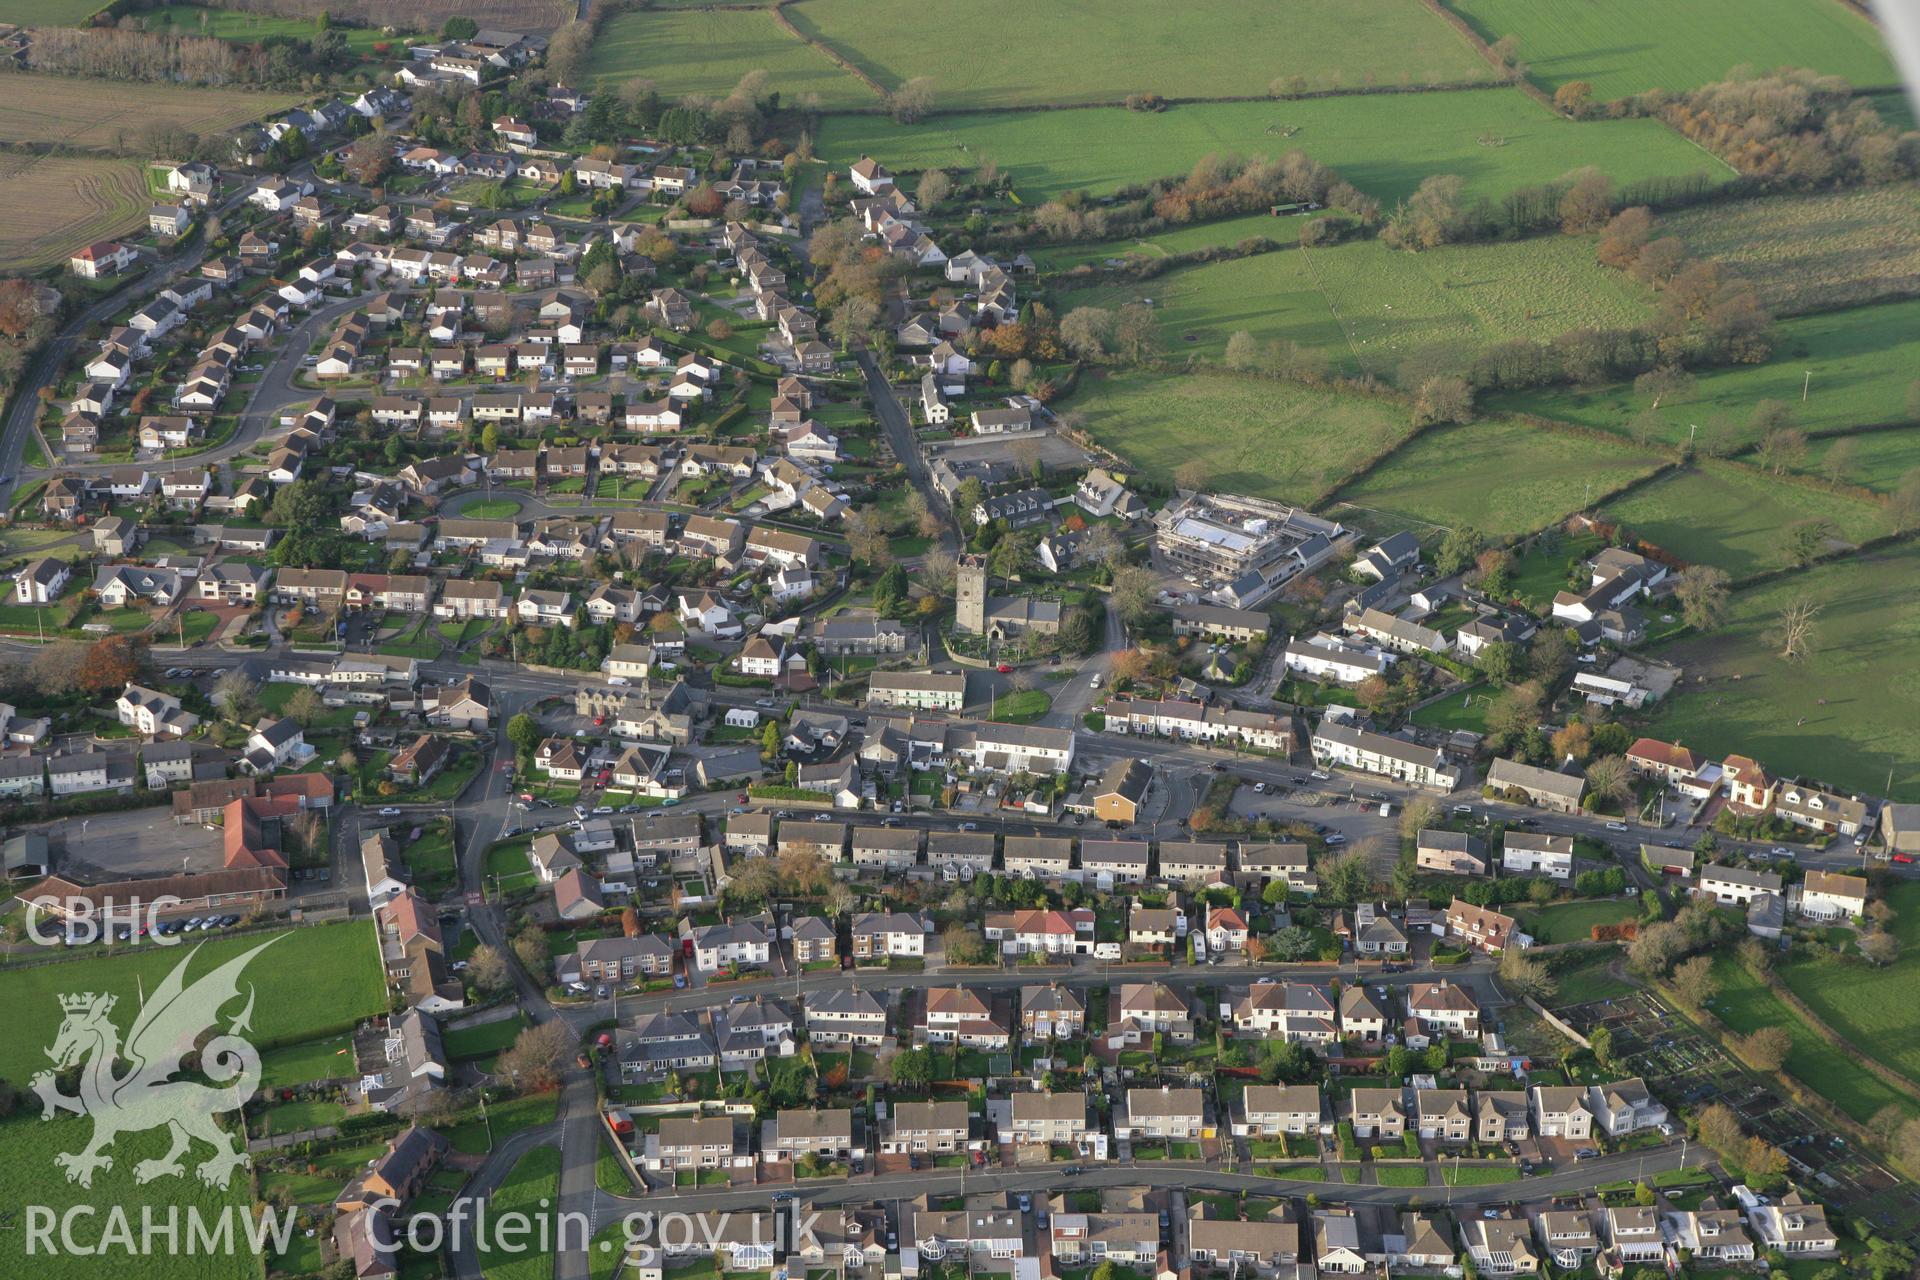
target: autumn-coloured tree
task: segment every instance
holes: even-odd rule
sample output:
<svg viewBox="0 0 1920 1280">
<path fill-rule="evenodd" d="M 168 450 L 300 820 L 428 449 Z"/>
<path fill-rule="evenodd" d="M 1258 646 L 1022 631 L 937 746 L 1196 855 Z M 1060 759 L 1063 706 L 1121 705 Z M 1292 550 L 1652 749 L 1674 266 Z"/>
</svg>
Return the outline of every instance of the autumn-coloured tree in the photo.
<svg viewBox="0 0 1920 1280">
<path fill-rule="evenodd" d="M 97 694 L 121 690 L 127 684 L 139 679 L 145 666 L 147 650 L 144 641 L 136 637 L 110 635 L 89 646 L 76 674 L 76 683 L 80 689 Z"/>
</svg>

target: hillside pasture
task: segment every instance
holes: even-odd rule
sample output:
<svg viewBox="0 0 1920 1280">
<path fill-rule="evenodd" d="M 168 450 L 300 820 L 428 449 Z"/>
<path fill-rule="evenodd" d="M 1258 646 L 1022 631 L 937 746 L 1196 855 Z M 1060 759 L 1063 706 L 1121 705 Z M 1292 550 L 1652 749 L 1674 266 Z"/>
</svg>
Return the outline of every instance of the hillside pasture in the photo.
<svg viewBox="0 0 1920 1280">
<path fill-rule="evenodd" d="M 1343 369 L 1347 365 L 1345 333 L 1315 282 L 1306 254 L 1297 248 L 1186 268 L 1141 281 L 1121 277 L 1056 293 L 1060 315 L 1082 306 L 1113 308 L 1132 302 L 1151 302 L 1166 352 L 1177 357 L 1190 351 L 1215 362 L 1222 357 L 1227 340 L 1235 330 L 1246 330 L 1259 339 L 1290 341 L 1324 352 Z"/>
<path fill-rule="evenodd" d="M 606 87 L 637 77 L 652 81 L 663 99 L 671 101 L 688 94 L 727 95 L 745 74 L 759 69 L 768 72 L 770 86 L 790 102 L 804 94 L 818 94 L 826 108 L 875 106 L 874 94 L 855 77 L 840 69 L 824 54 L 780 28 L 770 12 L 713 9 L 656 11 L 634 10 L 617 13 L 606 21 L 588 63 L 587 79 Z"/>
<path fill-rule="evenodd" d="M 1649 314 L 1638 285 L 1597 265 L 1588 237 L 1549 236 L 1505 243 L 1455 246 L 1419 254 L 1392 250 L 1376 240 L 1302 252 L 1331 309 L 1344 328 L 1352 361 L 1362 371 L 1390 377 L 1410 354 L 1436 345 L 1473 349 L 1515 337 L 1543 338 L 1577 327 L 1622 327 L 1637 324 Z"/>
<path fill-rule="evenodd" d="M 1494 537 L 1536 531 L 1580 509 L 1589 497 L 1650 473 L 1658 464 L 1655 458 L 1633 449 L 1531 427 L 1515 421 L 1486 421 L 1463 426 L 1430 430 L 1406 445 L 1379 467 L 1336 494 L 1342 503 L 1328 514 L 1365 524 L 1372 517 L 1392 523 L 1448 527 L 1470 525 Z"/>
<path fill-rule="evenodd" d="M 1297 243 L 1299 220 L 1274 217 L 1263 212 L 1213 221 L 1183 225 L 1139 239 L 1052 246 L 1029 251 L 1041 271 L 1068 273 L 1082 266 L 1097 267 L 1111 260 L 1164 258 L 1209 248 L 1230 247 L 1252 238 L 1266 238 L 1287 245 Z"/>
<path fill-rule="evenodd" d="M 1743 200 L 1683 211 L 1660 219 L 1661 232 L 1679 236 L 1697 256 L 1719 260 L 1753 283 L 1766 303 L 1777 315 L 1854 305 L 1920 293 L 1920 187 L 1895 185 L 1781 198 Z"/>
<path fill-rule="evenodd" d="M 1920 640 L 1920 547 L 1909 544 L 1824 565 L 1735 593 L 1729 623 L 1719 631 L 1665 645 L 1657 655 L 1684 667 L 1684 684 L 1655 711 L 1645 731 L 1713 756 L 1737 751 L 1762 760 L 1779 776 L 1819 778 L 1846 791 L 1889 795 L 1898 802 L 1920 802 L 1920 669 L 1912 659 Z M 1774 632 L 1782 608 L 1801 598 L 1820 606 L 1813 655 L 1804 665 L 1782 661 Z"/>
<path fill-rule="evenodd" d="M 1345 178 L 1389 207 L 1410 195 L 1427 175 L 1458 174 L 1472 194 L 1495 199 L 1516 188 L 1555 179 L 1582 166 L 1597 167 L 1623 185 L 1650 178 L 1707 173 L 1722 181 L 1732 172 L 1652 119 L 1576 123 L 1560 119 L 1517 91 L 1503 88 L 1472 91 L 1337 97 L 1311 100 L 1181 104 L 1158 114 L 1107 108 L 1038 112 L 1000 112 L 939 116 L 905 129 L 878 115 L 829 117 L 816 139 L 819 153 L 838 167 L 871 153 L 897 172 L 941 167 L 971 172 L 984 157 L 995 161 L 1022 201 L 1031 204 L 1073 189 L 1102 195 L 1120 187 L 1186 173 L 1208 153 L 1274 157 L 1297 149 L 1340 171 Z"/>
<path fill-rule="evenodd" d="M 160 124 L 205 135 L 217 133 L 265 117 L 299 101 L 297 94 L 88 79 L 68 76 L 19 73 L 8 77 L 6 94 L 0 96 L 0 141 L 50 143 L 77 148 L 102 147 L 122 151 L 136 150 L 145 130 Z"/>
<path fill-rule="evenodd" d="M 141 161 L 8 154 L 0 156 L 0 273 L 33 272 L 52 266 L 64 266 L 72 253 L 92 242 L 144 228 L 150 202 Z"/>
<path fill-rule="evenodd" d="M 1513 34 L 1531 78 L 1551 90 L 1576 79 L 1590 82 L 1596 101 L 1607 101 L 1652 89 L 1685 90 L 1723 79 L 1736 66 L 1770 69 L 1783 66 L 1805 67 L 1845 77 L 1860 87 L 1897 84 L 1900 80 L 1872 23 L 1838 0 L 1692 0 L 1678 7 L 1660 0 L 1617 0 L 1544 3 L 1539 0 L 1445 0 L 1489 42 Z"/>
<path fill-rule="evenodd" d="M 1085 379 L 1069 407 L 1086 412 L 1088 432 L 1135 467 L 1165 484 L 1182 463 L 1200 458 L 1211 467 L 1210 486 L 1298 503 L 1314 503 L 1367 458 L 1401 439 L 1410 431 L 1404 408 L 1393 402 L 1220 373 L 1164 374 L 1124 373 Z"/>
<path fill-rule="evenodd" d="M 1858 963 L 1799 961 L 1783 966 L 1779 972 L 1787 987 L 1851 1042 L 1881 1062 L 1910 1079 L 1920 1078 L 1920 1005 L 1910 997 L 1920 976 L 1920 884 L 1902 880 L 1887 887 L 1886 900 L 1896 913 L 1888 929 L 1902 945 L 1901 959 L 1884 968 L 1869 968 Z"/>
<path fill-rule="evenodd" d="M 1920 424 L 1902 429 L 1864 432 L 1851 436 L 1839 436 L 1813 441 L 1804 468 L 1811 474 L 1823 474 L 1829 455 L 1841 440 L 1847 440 L 1854 459 L 1850 465 L 1843 465 L 1841 479 L 1884 493 L 1892 492 L 1905 474 L 1920 468 Z"/>
<path fill-rule="evenodd" d="M 1773 357 L 1766 363 L 1698 371 L 1692 392 L 1664 400 L 1659 411 L 1662 443 L 1684 442 L 1692 425 L 1712 434 L 1716 448 L 1729 449 L 1756 443 L 1759 433 L 1749 426 L 1755 406 L 1764 398 L 1785 401 L 1799 426 L 1812 431 L 1907 421 L 1907 392 L 1920 370 L 1920 301 L 1907 301 L 1792 318 L 1777 323 Z M 1628 383 L 1585 390 L 1552 389 L 1501 396 L 1493 404 L 1610 431 L 1626 432 L 1631 421 L 1651 404 Z"/>
<path fill-rule="evenodd" d="M 936 108 L 1116 102 L 1134 92 L 1151 92 L 1166 97 L 1226 97 L 1264 94 L 1275 79 L 1301 75 L 1311 88 L 1353 88 L 1366 85 L 1461 83 L 1491 80 L 1492 70 L 1459 35 L 1413 0 L 1291 0 L 1283 5 L 1169 5 L 1150 0 L 1036 4 L 1023 0 L 981 0 L 966 6 L 924 6 L 908 0 L 801 0 L 786 11 L 800 31 L 829 44 L 889 89 L 920 76 L 932 79 Z"/>
<path fill-rule="evenodd" d="M 1818 516 L 1832 519 L 1843 541 L 1855 542 L 1887 532 L 1886 512 L 1874 504 L 1725 465 L 1710 462 L 1671 473 L 1605 507 L 1604 517 L 1690 562 L 1715 565 L 1737 579 L 1786 564 L 1778 546 L 1783 530 L 1796 522 Z"/>
</svg>

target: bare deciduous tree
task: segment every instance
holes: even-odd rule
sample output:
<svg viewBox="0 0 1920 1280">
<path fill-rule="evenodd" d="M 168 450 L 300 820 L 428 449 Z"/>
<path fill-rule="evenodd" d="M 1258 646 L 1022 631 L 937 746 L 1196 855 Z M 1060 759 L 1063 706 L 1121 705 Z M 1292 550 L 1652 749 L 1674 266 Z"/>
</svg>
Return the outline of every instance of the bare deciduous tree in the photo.
<svg viewBox="0 0 1920 1280">
<path fill-rule="evenodd" d="M 1817 643 L 1817 621 L 1822 608 L 1806 597 L 1799 597 L 1788 603 L 1779 613 L 1776 628 L 1776 637 L 1781 657 L 1790 662 L 1804 662 L 1812 656 Z"/>
</svg>

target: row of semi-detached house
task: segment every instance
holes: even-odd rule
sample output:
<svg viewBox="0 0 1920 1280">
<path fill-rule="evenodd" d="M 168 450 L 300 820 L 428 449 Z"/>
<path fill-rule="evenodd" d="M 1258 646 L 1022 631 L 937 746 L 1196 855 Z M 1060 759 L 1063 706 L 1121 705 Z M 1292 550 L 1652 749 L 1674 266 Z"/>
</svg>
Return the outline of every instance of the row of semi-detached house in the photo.
<svg viewBox="0 0 1920 1280">
<path fill-rule="evenodd" d="M 1301 893 L 1315 892 L 1319 877 L 1310 869 L 1308 847 L 1302 843 L 1223 843 L 1033 836 L 998 837 L 992 832 L 932 830 L 815 821 L 778 823 L 769 812 L 731 814 L 726 823 L 724 847 L 733 854 L 750 856 L 805 845 L 852 860 L 856 865 L 895 869 L 924 865 L 941 870 L 1000 871 L 1020 877 L 1063 880 L 1101 880 L 1116 884 L 1142 883 L 1154 877 L 1175 882 L 1198 880 L 1228 884 L 1260 884 L 1279 878 Z"/>
</svg>

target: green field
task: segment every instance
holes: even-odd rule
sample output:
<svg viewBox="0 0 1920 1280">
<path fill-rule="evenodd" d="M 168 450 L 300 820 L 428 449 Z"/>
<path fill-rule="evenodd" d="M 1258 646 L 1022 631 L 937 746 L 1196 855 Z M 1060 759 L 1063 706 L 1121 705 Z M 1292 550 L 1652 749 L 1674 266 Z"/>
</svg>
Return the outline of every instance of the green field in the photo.
<svg viewBox="0 0 1920 1280">
<path fill-rule="evenodd" d="M 989 718 L 998 722 L 1018 724 L 1028 724 L 1036 722 L 1048 712 L 1052 703 L 1052 697 L 1042 689 L 1011 691 L 995 699 L 992 706 Z"/>
<path fill-rule="evenodd" d="M 308 41 L 317 34 L 313 20 L 233 11 L 186 4 L 171 4 L 140 11 L 147 30 L 182 36 L 206 36 L 243 43 L 255 43 L 270 37 L 289 37 Z M 372 54 L 374 45 L 388 39 L 375 27 L 335 27 L 353 51 L 364 56 Z"/>
<path fill-rule="evenodd" d="M 586 75 L 595 82 L 613 85 L 635 77 L 649 80 L 668 102 L 693 92 L 723 98 L 745 74 L 759 69 L 769 73 L 769 86 L 789 101 L 816 93 L 827 108 L 874 106 L 874 95 L 856 78 L 836 67 L 829 58 L 779 28 L 770 13 L 716 9 L 655 12 L 633 10 L 611 16 L 595 43 Z"/>
<path fill-rule="evenodd" d="M 1165 353 L 1177 359 L 1191 352 L 1218 362 L 1233 331 L 1245 330 L 1262 340 L 1289 341 L 1324 353 L 1335 366 L 1347 367 L 1345 333 L 1314 280 L 1306 253 L 1296 248 L 1178 270 L 1143 282 L 1121 278 L 1055 293 L 1058 315 L 1081 306 L 1116 308 L 1127 303 L 1147 301 L 1154 307 Z"/>
<path fill-rule="evenodd" d="M 1657 0 L 1610 0 L 1606 3 L 1543 3 L 1539 0 L 1447 0 L 1489 42 L 1511 33 L 1519 39 L 1518 57 L 1530 67 L 1531 78 L 1551 89 L 1575 79 L 1591 82 L 1596 100 L 1605 101 L 1655 88 L 1682 90 L 1723 79 L 1731 68 L 1743 64 L 1762 69 L 1796 65 L 1846 77 L 1858 86 L 1898 84 L 1898 77 L 1872 24 L 1836 0 L 1692 0 L 1680 7 Z"/>
<path fill-rule="evenodd" d="M 1889 1103 L 1898 1103 L 1910 1111 L 1915 1109 L 1911 1101 L 1866 1071 L 1847 1052 L 1818 1034 L 1732 957 L 1723 954 L 1715 958 L 1714 972 L 1722 987 L 1713 1001 L 1713 1011 L 1730 1029 L 1745 1035 L 1765 1026 L 1780 1026 L 1792 1033 L 1793 1045 L 1783 1068 L 1857 1121 L 1863 1122 Z"/>
<path fill-rule="evenodd" d="M 1621 923 L 1637 919 L 1641 913 L 1638 901 L 1615 898 L 1567 902 L 1540 908 L 1523 910 L 1520 914 L 1522 928 L 1542 944 L 1554 944 L 1589 940 L 1593 926 Z"/>
<path fill-rule="evenodd" d="M 1066 272 L 1083 265 L 1097 266 L 1111 260 L 1131 258 L 1161 258 L 1213 247 L 1230 247 L 1250 238 L 1265 237 L 1287 245 L 1297 241 L 1298 222 L 1261 213 L 1178 227 L 1139 239 L 1053 246 L 1029 251 L 1042 272 Z"/>
<path fill-rule="evenodd" d="M 552 1213 L 551 1204 L 557 1197 L 561 1161 L 558 1147 L 539 1146 L 522 1155 L 486 1204 L 494 1217 L 515 1211 L 535 1221 Z M 521 1236 L 513 1250 L 484 1248 L 480 1251 L 483 1274 L 487 1280 L 544 1280 L 553 1273 L 553 1253 L 531 1246 L 537 1236 Z M 546 1209 L 540 1205 L 543 1200 L 550 1203 Z M 483 1244 L 494 1243 L 483 1238 Z"/>
<path fill-rule="evenodd" d="M 486 1056 L 497 1053 L 511 1045 L 526 1024 L 524 1016 L 511 1017 L 466 1028 L 445 1031 L 443 1041 L 449 1058 L 469 1058 Z"/>
<path fill-rule="evenodd" d="M 1850 440 L 1847 448 L 1853 451 L 1852 464 L 1842 464 L 1842 479 L 1881 492 L 1890 492 L 1906 472 L 1920 467 L 1920 424 L 1912 427 L 1895 430 L 1865 432 L 1851 437 L 1838 437 L 1812 442 L 1804 468 L 1813 474 L 1822 474 L 1827 457 L 1840 438 Z"/>
<path fill-rule="evenodd" d="M 1634 990 L 1633 986 L 1613 976 L 1609 968 L 1618 955 L 1617 948 L 1608 948 L 1578 954 L 1579 962 L 1553 972 L 1553 977 L 1558 985 L 1556 995 L 1546 1003 L 1557 1009 L 1623 996 Z"/>
<path fill-rule="evenodd" d="M 1330 511 L 1343 519 L 1373 511 L 1419 523 L 1447 526 L 1471 525 L 1496 536 L 1538 530 L 1582 508 L 1590 494 L 1599 494 L 1655 469 L 1655 459 L 1636 451 L 1533 428 L 1511 421 L 1491 421 L 1427 432 L 1355 484 L 1341 490 L 1338 497 L 1361 511 Z"/>
<path fill-rule="evenodd" d="M 1885 512 L 1869 503 L 1728 466 L 1709 462 L 1668 474 L 1605 507 L 1605 517 L 1690 562 L 1716 565 L 1737 579 L 1786 564 L 1778 546 L 1782 530 L 1797 521 L 1814 517 L 1831 518 L 1845 541 L 1856 542 L 1888 532 Z"/>
<path fill-rule="evenodd" d="M 994 107 L 1048 103 L 1117 102 L 1132 92 L 1150 92 L 1169 97 L 1221 97 L 1263 94 L 1277 77 L 1304 75 L 1314 88 L 1490 80 L 1492 72 L 1463 39 L 1412 0 L 1293 0 L 1285 5 L 1165 5 L 1152 0 L 1106 0 L 1098 4 L 1033 4 L 1018 0 L 981 0 L 963 7 L 927 7 L 908 0 L 806 0 L 788 13 L 800 31 L 830 44 L 889 89 L 916 77 L 930 77 L 937 107 Z"/>
<path fill-rule="evenodd" d="M 104 6 L 96 0 L 0 0 L 0 21 L 28 25 L 79 25 Z"/>
<path fill-rule="evenodd" d="M 1920 974 L 1920 884 L 1903 880 L 1887 890 L 1886 899 L 1897 915 L 1890 929 L 1902 944 L 1903 956 L 1891 966 L 1872 968 L 1851 964 L 1843 968 L 1814 962 L 1797 962 L 1784 966 L 1779 974 L 1790 990 L 1851 1042 L 1881 1062 L 1911 1079 L 1920 1079 L 1920 1006 L 1911 997 Z"/>
<path fill-rule="evenodd" d="M 1149 475 L 1166 482 L 1182 463 L 1199 457 L 1212 468 L 1209 483 L 1220 489 L 1307 503 L 1328 492 L 1368 457 L 1404 438 L 1411 428 L 1402 405 L 1282 382 L 1208 373 L 1173 376 L 1127 373 L 1084 379 L 1071 405 L 1086 412 L 1090 434 Z"/>
<path fill-rule="evenodd" d="M 1907 390 L 1920 367 L 1920 300 L 1792 318 L 1778 323 L 1774 357 L 1766 364 L 1701 371 L 1692 393 L 1664 401 L 1659 411 L 1667 443 L 1685 440 L 1691 424 L 1710 431 L 1716 417 L 1725 424 L 1717 432 L 1719 448 L 1754 443 L 1757 434 L 1748 425 L 1755 406 L 1766 398 L 1785 402 L 1803 429 L 1832 429 L 1905 420 Z M 1492 404 L 1618 432 L 1651 403 L 1625 383 L 1587 391 L 1551 390 L 1498 397 Z"/>
<path fill-rule="evenodd" d="M 1800 196 L 1727 202 L 1661 216 L 1659 232 L 1679 236 L 1697 256 L 1718 260 L 1755 285 L 1765 303 L 1781 315 L 1920 293 L 1920 187 L 1891 184 Z"/>
<path fill-rule="evenodd" d="M 1385 376 L 1414 351 L 1438 345 L 1475 347 L 1515 337 L 1545 338 L 1575 327 L 1631 327 L 1649 314 L 1640 289 L 1624 277 L 1596 265 L 1591 242 L 1582 237 L 1551 236 L 1498 244 L 1453 247 L 1417 254 L 1391 250 L 1376 240 L 1305 252 L 1311 271 L 1345 329 L 1353 360 L 1364 370 Z"/>
<path fill-rule="evenodd" d="M 1350 96 L 1311 100 L 1184 104 L 1158 114 L 1111 108 L 1045 112 L 998 112 L 938 117 L 904 129 L 882 116 L 836 116 L 825 121 L 817 143 L 822 156 L 841 165 L 870 152 L 899 172 L 938 167 L 970 172 L 984 156 L 995 160 L 1023 201 L 1030 204 L 1072 189 L 1103 193 L 1124 185 L 1184 174 L 1206 153 L 1276 156 L 1297 149 L 1336 169 L 1359 188 L 1391 207 L 1432 174 L 1458 174 L 1473 194 L 1495 198 L 1518 187 L 1553 180 L 1580 166 L 1596 166 L 1623 184 L 1651 177 L 1709 173 L 1724 180 L 1732 171 L 1653 120 L 1574 122 L 1558 118 L 1515 90 L 1489 90 L 1405 95 Z"/>
<path fill-rule="evenodd" d="M 57 1154 L 81 1150 L 89 1141 L 95 1125 L 86 1118 L 65 1117 L 47 1122 L 21 1114 L 0 1124 L 0 1146 L 9 1157 L 0 1164 L 0 1200 L 14 1212 L 6 1230 L 0 1232 L 0 1274 L 51 1280 L 93 1280 L 120 1265 L 148 1280 L 258 1280 L 262 1262 L 235 1238 L 233 1251 L 189 1252 L 184 1247 L 187 1211 L 194 1210 L 215 1227 L 223 1210 L 244 1211 L 249 1201 L 247 1173 L 242 1169 L 221 1188 L 208 1188 L 195 1176 L 194 1167 L 213 1153 L 197 1141 L 184 1158 L 186 1176 L 158 1178 L 143 1185 L 136 1181 L 135 1168 L 140 1161 L 164 1156 L 170 1144 L 165 1128 L 119 1135 L 111 1147 L 112 1169 L 96 1172 L 90 1189 L 68 1182 L 54 1162 Z M 182 1246 L 178 1252 L 158 1246 L 147 1256 L 130 1257 L 116 1249 L 105 1236 L 111 1210 L 125 1212 L 137 1244 L 143 1210 L 151 1209 L 156 1221 L 165 1221 L 169 1208 L 180 1210 Z M 27 1256 L 24 1206 L 42 1206 L 62 1216 L 70 1207 L 83 1210 L 73 1217 L 75 1245 L 82 1248 L 103 1242 L 111 1252 L 99 1258 L 42 1248 Z"/>
<path fill-rule="evenodd" d="M 352 1079 L 358 1074 L 349 1033 L 301 1042 L 262 1054 L 262 1085 L 266 1088 L 282 1087 L 326 1079 Z"/>
<path fill-rule="evenodd" d="M 276 934 L 270 947 L 242 977 L 257 992 L 250 1038 L 257 1047 L 298 1041 L 386 1010 L 385 984 L 374 942 L 374 925 L 370 922 L 300 928 Z M 53 1043 L 62 1019 L 58 996 L 78 991 L 113 992 L 121 998 L 115 1025 L 130 1027 L 143 990 L 153 992 L 175 965 L 191 955 L 190 980 L 265 941 L 265 934 L 220 938 L 190 946 L 144 946 L 115 955 L 32 968 L 0 971 L 0 1006 L 7 1008 L 16 1030 L 0 1048 L 0 1079 L 23 1081 L 45 1065 L 44 1049 Z M 247 995 L 245 985 L 229 1012 L 238 1012 Z M 314 982 L 313 974 L 327 974 L 325 983 Z"/>
<path fill-rule="evenodd" d="M 1886 795 L 1891 766 L 1893 800 L 1920 802 L 1920 669 L 1912 659 L 1920 636 L 1920 548 L 1909 546 L 1841 561 L 1735 594 L 1730 624 L 1720 632 L 1677 642 L 1659 653 L 1686 669 L 1686 689 L 1661 705 L 1645 731 L 1713 755 L 1738 751 L 1763 761 L 1777 776 L 1819 778 L 1844 789 Z M 1782 607 L 1802 596 L 1821 605 L 1814 656 L 1802 669 L 1782 662 L 1770 636 Z"/>
</svg>

